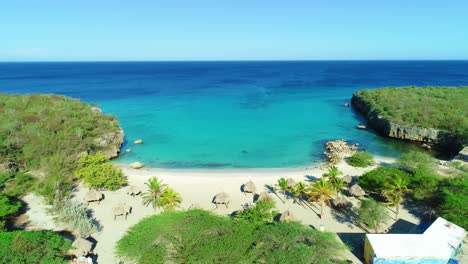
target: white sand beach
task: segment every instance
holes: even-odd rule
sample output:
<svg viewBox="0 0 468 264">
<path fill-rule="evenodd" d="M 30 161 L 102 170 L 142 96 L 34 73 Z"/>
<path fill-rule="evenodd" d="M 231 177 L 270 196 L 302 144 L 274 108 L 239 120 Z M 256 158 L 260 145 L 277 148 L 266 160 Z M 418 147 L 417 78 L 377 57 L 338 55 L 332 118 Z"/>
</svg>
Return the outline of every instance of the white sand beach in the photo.
<svg viewBox="0 0 468 264">
<path fill-rule="evenodd" d="M 233 169 L 218 170 L 198 169 L 159 169 L 145 168 L 137 170 L 131 168 L 127 165 L 119 164 L 128 178 L 129 186 L 137 186 L 145 190 L 145 182 L 154 175 L 180 193 L 183 198 L 181 209 L 186 209 L 193 205 L 223 215 L 230 215 L 233 211 L 241 209 L 243 204 L 253 202 L 253 195 L 241 192 L 241 185 L 250 180 L 255 183 L 258 193 L 269 189 L 265 186 L 273 186 L 280 177 L 291 178 L 297 181 L 309 182 L 321 177 L 324 171 L 317 167 L 306 169 Z M 92 236 L 98 241 L 94 251 L 98 256 L 98 263 L 118 263 L 118 259 L 114 253 L 116 243 L 125 233 L 129 227 L 137 223 L 144 217 L 159 213 L 160 211 L 142 205 L 140 196 L 132 197 L 126 193 L 126 187 L 114 192 L 104 191 L 105 198 L 100 204 L 92 203 L 88 206 L 94 210 L 94 215 L 103 227 L 102 231 Z M 280 195 L 271 194 L 275 199 L 280 212 L 290 210 L 296 219 L 307 225 L 317 229 L 320 227 L 321 221 L 318 215 L 319 207 L 310 208 L 299 205 L 288 199 L 283 203 L 281 199 L 285 199 Z M 364 233 L 362 229 L 347 221 L 345 216 L 333 216 L 330 209 L 326 207 L 323 222 L 326 230 L 336 233 Z M 132 207 L 132 212 L 126 221 L 124 217 L 118 217 L 115 221 L 112 212 L 112 206 L 124 202 Z M 231 203 L 228 209 L 222 206 L 217 210 L 212 202 L 215 194 L 222 191 L 231 194 Z M 338 166 L 346 175 L 357 176 L 375 167 L 362 169 L 352 167 L 343 162 Z M 400 217 L 410 222 L 418 223 L 418 219 L 403 208 Z M 77 199 L 82 200 L 87 188 L 80 185 L 75 195 Z M 394 159 L 376 157 L 377 164 L 392 163 Z M 357 263 L 361 262 L 349 251 L 346 257 Z M 355 204 L 357 199 L 352 199 Z"/>
</svg>

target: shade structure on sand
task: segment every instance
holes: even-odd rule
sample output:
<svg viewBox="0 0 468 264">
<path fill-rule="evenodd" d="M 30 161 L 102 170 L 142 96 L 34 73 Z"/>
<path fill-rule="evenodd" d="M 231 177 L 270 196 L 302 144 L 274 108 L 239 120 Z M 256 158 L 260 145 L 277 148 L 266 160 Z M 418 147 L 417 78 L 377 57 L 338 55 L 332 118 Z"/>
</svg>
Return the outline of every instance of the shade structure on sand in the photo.
<svg viewBox="0 0 468 264">
<path fill-rule="evenodd" d="M 259 200 L 266 200 L 271 199 L 271 196 L 269 195 L 267 191 L 264 191 L 260 193 L 258 199 Z"/>
<path fill-rule="evenodd" d="M 350 206 L 352 206 L 351 202 L 346 199 L 345 197 L 341 196 L 340 197 L 333 199 L 332 204 L 333 202 L 333 206 L 340 208 L 346 208 Z"/>
<path fill-rule="evenodd" d="M 366 194 L 365 191 L 358 185 L 356 184 L 352 186 L 349 189 L 349 193 L 354 196 L 357 197 L 361 197 L 365 195 Z"/>
<path fill-rule="evenodd" d="M 132 195 L 132 196 L 140 194 L 142 192 L 140 188 L 136 186 L 132 185 L 133 186 L 129 186 L 127 189 L 127 194 Z"/>
<path fill-rule="evenodd" d="M 352 176 L 348 175 L 347 175 L 342 178 L 344 183 L 347 183 L 348 184 L 352 182 Z"/>
<path fill-rule="evenodd" d="M 249 193 L 254 193 L 256 192 L 256 188 L 255 184 L 251 181 L 248 181 L 248 182 L 244 184 L 242 190 L 244 191 L 242 192 Z"/>
<path fill-rule="evenodd" d="M 228 208 L 230 201 L 231 198 L 229 194 L 225 192 L 221 192 L 217 194 L 216 194 L 213 200 L 213 203 L 217 205 L 220 204 L 225 204 L 226 208 Z"/>
<path fill-rule="evenodd" d="M 84 196 L 84 201 L 88 203 L 89 205 L 89 203 L 94 201 L 98 201 L 98 202 L 104 198 L 104 196 L 101 192 L 94 190 L 89 190 Z"/>
<path fill-rule="evenodd" d="M 144 167 L 144 164 L 139 162 L 134 162 L 130 164 L 130 167 L 134 169 L 139 169 Z"/>
<path fill-rule="evenodd" d="M 281 222 L 293 221 L 294 219 L 294 217 L 292 213 L 288 210 L 287 210 L 283 212 L 280 217 L 279 220 Z"/>
<path fill-rule="evenodd" d="M 114 221 L 117 215 L 118 216 L 124 215 L 126 220 L 127 216 L 130 212 L 131 207 L 129 205 L 122 203 L 120 203 L 113 207 L 112 210 L 114 217 Z"/>
<path fill-rule="evenodd" d="M 74 249 L 72 251 L 75 256 L 85 256 L 90 252 L 93 245 L 93 243 L 92 242 L 82 238 L 78 238 L 72 243 L 72 247 L 76 249 Z"/>
<path fill-rule="evenodd" d="M 288 178 L 287 180 L 288 186 L 289 188 L 293 188 L 296 184 L 296 181 L 293 179 L 292 178 Z"/>
</svg>

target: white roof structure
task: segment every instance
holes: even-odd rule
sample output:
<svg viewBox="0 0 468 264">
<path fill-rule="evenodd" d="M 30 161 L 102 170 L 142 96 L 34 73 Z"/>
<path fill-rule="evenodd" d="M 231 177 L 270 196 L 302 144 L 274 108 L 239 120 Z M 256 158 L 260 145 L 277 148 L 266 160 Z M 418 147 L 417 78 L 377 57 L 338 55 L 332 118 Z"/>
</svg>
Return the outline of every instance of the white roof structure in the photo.
<svg viewBox="0 0 468 264">
<path fill-rule="evenodd" d="M 457 248 L 462 242 L 467 233 L 464 229 L 440 217 L 422 234 L 367 234 L 367 237 L 374 251 L 375 255 L 379 258 L 424 258 L 445 259 L 449 259 Z"/>
</svg>

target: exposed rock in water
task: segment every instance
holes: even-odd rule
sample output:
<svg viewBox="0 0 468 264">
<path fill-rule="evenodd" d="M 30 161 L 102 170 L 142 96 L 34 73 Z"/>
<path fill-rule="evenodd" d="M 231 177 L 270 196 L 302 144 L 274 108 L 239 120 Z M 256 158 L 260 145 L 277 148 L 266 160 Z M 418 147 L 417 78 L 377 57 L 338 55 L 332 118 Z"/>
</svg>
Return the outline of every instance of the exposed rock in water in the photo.
<svg viewBox="0 0 468 264">
<path fill-rule="evenodd" d="M 109 158 L 114 158 L 118 156 L 120 151 L 120 148 L 124 141 L 124 133 L 122 129 L 120 129 L 120 130 L 106 134 L 99 138 L 95 139 L 95 144 L 101 148 L 100 151 L 101 153 Z"/>
<path fill-rule="evenodd" d="M 343 106 L 345 107 L 349 107 L 349 103 L 344 103 Z"/>
<path fill-rule="evenodd" d="M 326 150 L 327 150 L 324 154 L 328 159 L 330 164 L 326 164 L 326 166 L 336 164 L 343 160 L 343 159 L 351 156 L 356 152 L 357 148 L 357 144 L 351 145 L 348 144 L 346 140 L 333 140 L 335 141 L 330 141 L 325 143 Z"/>
<path fill-rule="evenodd" d="M 380 134 L 387 137 L 395 138 L 404 140 L 421 142 L 435 144 L 445 148 L 445 149 L 450 150 L 459 149 L 459 140 L 455 134 L 446 131 L 430 128 L 425 128 L 394 123 L 381 116 L 378 111 L 372 108 L 371 105 L 362 98 L 356 93 L 353 96 L 351 101 L 353 105 L 366 119 L 371 126 Z"/>
<path fill-rule="evenodd" d="M 143 140 L 139 139 L 138 139 L 134 141 L 134 144 L 142 144 L 143 142 Z"/>
<path fill-rule="evenodd" d="M 364 125 L 358 125 L 357 128 L 363 130 L 367 130 L 367 127 Z"/>
<path fill-rule="evenodd" d="M 130 167 L 134 169 L 140 169 L 144 167 L 144 164 L 139 162 L 134 162 L 130 164 Z"/>
</svg>

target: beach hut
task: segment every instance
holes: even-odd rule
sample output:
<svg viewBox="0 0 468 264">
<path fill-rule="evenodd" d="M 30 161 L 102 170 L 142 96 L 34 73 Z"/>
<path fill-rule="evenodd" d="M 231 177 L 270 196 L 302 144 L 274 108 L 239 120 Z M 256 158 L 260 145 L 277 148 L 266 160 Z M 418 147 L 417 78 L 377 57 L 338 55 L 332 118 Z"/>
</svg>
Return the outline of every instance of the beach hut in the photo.
<svg viewBox="0 0 468 264">
<path fill-rule="evenodd" d="M 292 178 L 288 178 L 287 180 L 288 186 L 289 188 L 293 188 L 296 184 L 296 181 L 293 179 Z"/>
<path fill-rule="evenodd" d="M 104 198 L 104 196 L 101 192 L 94 190 L 89 190 L 84 196 L 84 200 L 88 206 L 90 202 L 94 202 L 97 201 L 99 205 L 100 201 Z"/>
<path fill-rule="evenodd" d="M 342 178 L 344 183 L 348 184 L 352 182 L 352 176 L 348 175 L 347 175 Z"/>
<path fill-rule="evenodd" d="M 263 191 L 258 195 L 258 199 L 256 200 L 267 200 L 272 198 L 267 191 Z"/>
<path fill-rule="evenodd" d="M 76 256 L 85 256 L 91 251 L 93 244 L 91 241 L 81 238 L 77 238 L 72 244 L 72 247 L 75 249 L 72 249 L 72 253 Z"/>
<path fill-rule="evenodd" d="M 346 199 L 345 197 L 341 196 L 340 197 L 333 199 L 332 203 L 334 207 L 344 209 L 350 209 L 352 206 L 351 202 Z"/>
<path fill-rule="evenodd" d="M 256 188 L 255 184 L 251 181 L 249 181 L 243 185 L 242 189 L 244 193 L 250 193 L 254 194 L 256 192 Z"/>
<path fill-rule="evenodd" d="M 221 192 L 217 194 L 216 194 L 214 198 L 213 197 L 213 202 L 216 206 L 217 209 L 218 207 L 218 205 L 221 204 L 223 204 L 227 207 L 225 208 L 229 208 L 230 199 L 231 199 L 230 195 L 225 192 Z"/>
<path fill-rule="evenodd" d="M 294 217 L 292 213 L 288 210 L 287 210 L 283 212 L 279 218 L 279 221 L 282 222 L 286 222 L 293 221 L 294 219 Z"/>
<path fill-rule="evenodd" d="M 364 252 L 365 263 L 370 264 L 377 263 L 382 264 L 409 263 L 446 264 L 459 253 L 464 239 L 467 233 L 464 229 L 442 218 L 438 218 L 423 234 L 367 234 L 365 239 Z"/>
<path fill-rule="evenodd" d="M 122 203 L 120 203 L 113 207 L 112 210 L 114 216 L 114 220 L 116 220 L 116 217 L 119 216 L 125 216 L 125 220 L 127 219 L 127 215 L 130 214 L 131 208 L 129 205 Z"/>
<path fill-rule="evenodd" d="M 127 189 L 127 194 L 132 196 L 133 197 L 141 193 L 142 192 L 140 188 L 136 186 L 129 186 Z"/>
<path fill-rule="evenodd" d="M 356 184 L 352 186 L 349 189 L 349 193 L 354 196 L 357 197 L 361 197 L 365 195 L 365 191 L 358 185 Z"/>
</svg>

